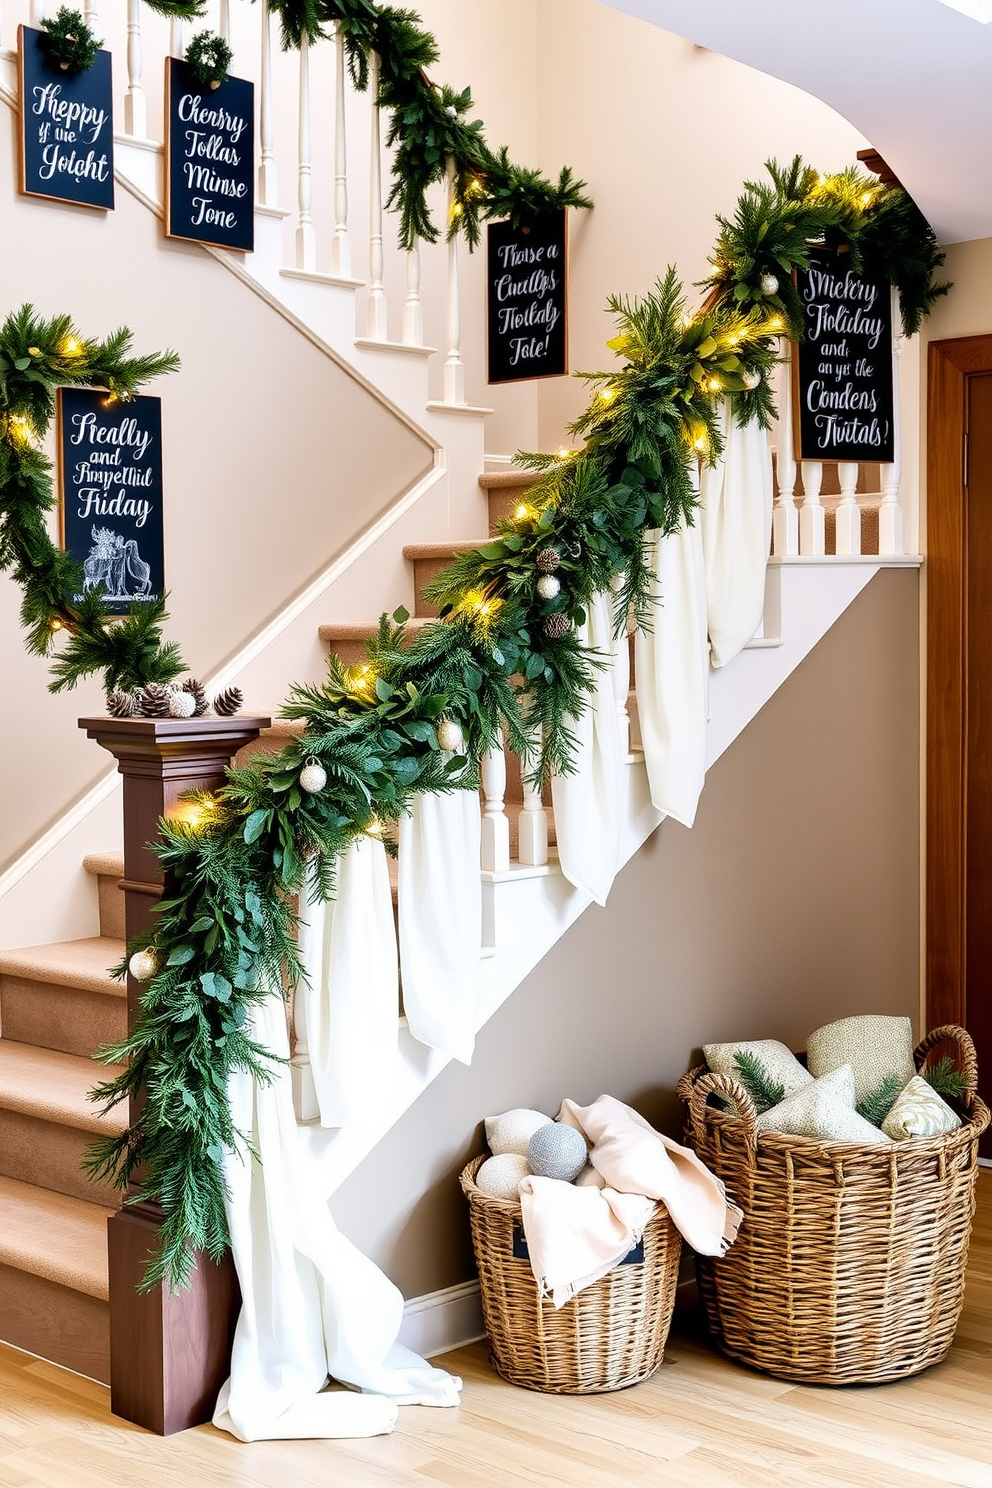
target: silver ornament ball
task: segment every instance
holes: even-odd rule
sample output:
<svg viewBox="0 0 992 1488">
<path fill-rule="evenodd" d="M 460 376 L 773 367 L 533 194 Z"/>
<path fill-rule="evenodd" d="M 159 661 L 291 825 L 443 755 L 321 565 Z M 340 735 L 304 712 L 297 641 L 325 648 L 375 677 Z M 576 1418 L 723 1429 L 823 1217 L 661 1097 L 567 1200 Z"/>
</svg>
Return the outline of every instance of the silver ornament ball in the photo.
<svg viewBox="0 0 992 1488">
<path fill-rule="evenodd" d="M 760 287 L 762 294 L 769 296 L 774 295 L 777 291 L 779 287 L 779 280 L 773 273 L 766 273 L 762 275 L 760 282 Z"/>
<path fill-rule="evenodd" d="M 456 753 L 465 753 L 465 741 L 463 729 L 456 720 L 448 718 L 441 718 L 437 725 L 437 739 L 439 747 L 444 751 Z"/>
<path fill-rule="evenodd" d="M 753 390 L 757 388 L 761 380 L 759 373 L 749 369 L 742 374 L 742 380 L 745 388 L 749 390 Z"/>
<path fill-rule="evenodd" d="M 196 710 L 196 701 L 191 693 L 181 690 L 176 690 L 170 693 L 168 712 L 170 717 L 180 719 L 192 718 Z"/>
<path fill-rule="evenodd" d="M 585 1167 L 588 1155 L 585 1138 L 575 1128 L 561 1122 L 552 1122 L 536 1130 L 531 1138 L 528 1147 L 528 1161 L 534 1174 L 571 1183 Z"/>
<path fill-rule="evenodd" d="M 561 584 L 557 577 L 547 572 L 537 582 L 536 588 L 539 596 L 545 600 L 552 600 L 560 594 Z"/>
<path fill-rule="evenodd" d="M 144 982 L 150 980 L 157 972 L 159 963 L 158 958 L 154 952 L 148 949 L 143 949 L 134 953 L 129 959 L 128 968 L 131 975 L 137 982 Z"/>
<path fill-rule="evenodd" d="M 318 762 L 312 761 L 304 766 L 299 777 L 299 783 L 302 789 L 312 794 L 320 792 L 326 784 L 327 780 L 326 772 Z"/>
</svg>

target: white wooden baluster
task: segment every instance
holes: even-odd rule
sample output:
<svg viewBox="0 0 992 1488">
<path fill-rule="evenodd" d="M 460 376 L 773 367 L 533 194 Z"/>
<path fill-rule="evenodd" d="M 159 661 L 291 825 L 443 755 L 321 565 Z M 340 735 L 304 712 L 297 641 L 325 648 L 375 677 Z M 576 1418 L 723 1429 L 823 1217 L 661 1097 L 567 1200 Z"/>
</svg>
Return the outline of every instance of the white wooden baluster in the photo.
<svg viewBox="0 0 992 1488">
<path fill-rule="evenodd" d="M 619 746 L 622 759 L 630 752 L 630 720 L 628 712 L 628 697 L 630 689 L 630 643 L 626 623 L 622 633 L 615 643 L 615 650 L 612 673 L 613 689 L 617 713 Z M 618 591 L 623 587 L 624 575 L 618 574 L 614 580 L 614 590 Z"/>
<path fill-rule="evenodd" d="M 387 306 L 383 279 L 384 274 L 383 222 L 381 174 L 380 110 L 376 102 L 379 74 L 379 58 L 373 51 L 370 57 L 370 95 L 373 101 L 371 132 L 370 186 L 370 237 L 369 282 L 367 316 L 367 336 L 370 340 L 383 341 L 387 339 Z"/>
<path fill-rule="evenodd" d="M 501 742 L 486 753 L 481 760 L 481 777 L 483 793 L 483 807 L 481 847 L 481 866 L 484 871 L 499 872 L 509 868 L 510 858 L 509 835 L 509 821 L 505 813 L 504 804 L 506 785 L 506 763 L 504 746 Z"/>
<path fill-rule="evenodd" d="M 443 396 L 445 403 L 465 406 L 465 374 L 460 352 L 461 330 L 459 280 L 458 269 L 458 235 L 454 234 L 448 243 L 447 264 L 447 290 L 446 331 L 447 351 L 444 369 Z M 449 223 L 456 207 L 454 163 L 449 160 L 447 171 L 448 190 L 447 199 L 448 218 Z"/>
<path fill-rule="evenodd" d="M 310 1059 L 306 1015 L 307 987 L 299 985 L 293 998 L 291 1018 L 291 1081 L 297 1118 L 301 1121 L 318 1121 L 320 1113 Z"/>
<path fill-rule="evenodd" d="M 170 56 L 177 58 L 183 58 L 185 51 L 184 24 L 182 19 L 173 17 L 170 22 Z"/>
<path fill-rule="evenodd" d="M 46 0 L 31 0 L 29 13 L 31 26 L 36 29 L 40 28 L 45 17 L 46 13 Z"/>
<path fill-rule="evenodd" d="M 334 275 L 346 278 L 351 277 L 351 250 L 348 226 L 348 199 L 346 138 L 345 43 L 341 28 L 338 24 L 335 29 L 335 109 L 334 142 L 334 213 L 335 225 L 331 248 L 331 268 Z"/>
<path fill-rule="evenodd" d="M 779 344 L 780 355 L 778 397 L 779 415 L 777 441 L 777 492 L 773 508 L 773 539 L 775 556 L 782 557 L 798 555 L 799 549 L 799 515 L 795 503 L 796 462 L 794 453 L 791 346 L 783 337 Z"/>
<path fill-rule="evenodd" d="M 230 0 L 219 0 L 219 13 L 218 32 L 222 39 L 230 45 L 231 37 Z"/>
<path fill-rule="evenodd" d="M 879 509 L 879 555 L 897 555 L 905 552 L 903 513 L 899 498 L 902 462 L 901 453 L 901 423 L 899 367 L 903 341 L 897 291 L 892 290 L 893 357 L 893 441 L 894 459 L 892 463 L 881 465 L 882 499 Z"/>
<path fill-rule="evenodd" d="M 309 70 L 309 45 L 304 41 L 300 50 L 299 129 L 298 136 L 298 223 L 295 236 L 296 246 L 296 266 L 298 270 L 313 271 L 316 266 L 316 244 L 311 212 L 312 204 L 311 122 Z"/>
<path fill-rule="evenodd" d="M 86 0 L 84 11 L 84 20 L 89 27 L 95 29 L 99 22 L 99 9 L 97 0 Z"/>
<path fill-rule="evenodd" d="M 142 83 L 142 49 L 140 15 L 140 0 L 128 0 L 127 11 L 127 54 L 128 86 L 125 98 L 125 132 L 133 137 L 144 139 L 147 135 L 147 102 Z"/>
<path fill-rule="evenodd" d="M 260 160 L 258 176 L 258 196 L 261 205 L 276 206 L 278 201 L 277 176 L 274 148 L 274 117 L 272 59 L 271 16 L 267 0 L 263 0 L 261 16 L 260 111 Z"/>
<path fill-rule="evenodd" d="M 861 513 L 856 494 L 859 471 L 858 462 L 838 462 L 838 477 L 840 488 L 840 499 L 835 516 L 835 554 L 845 556 L 861 554 Z"/>
<path fill-rule="evenodd" d="M 521 774 L 523 790 L 523 802 L 519 817 L 519 836 L 518 857 L 521 864 L 542 865 L 547 864 L 548 852 L 548 824 L 547 813 L 540 793 L 536 788 L 531 777 L 536 764 L 539 748 L 536 744 L 526 754 L 521 756 Z"/>
<path fill-rule="evenodd" d="M 403 340 L 406 345 L 423 346 L 423 310 L 421 296 L 421 268 L 419 244 L 415 244 L 406 256 L 406 296 L 404 308 L 403 331 Z"/>
<path fill-rule="evenodd" d="M 825 511 L 820 500 L 823 468 L 822 463 L 817 461 L 803 461 L 801 466 L 804 492 L 804 497 L 799 516 L 799 552 L 805 556 L 822 556 L 825 552 Z"/>
</svg>

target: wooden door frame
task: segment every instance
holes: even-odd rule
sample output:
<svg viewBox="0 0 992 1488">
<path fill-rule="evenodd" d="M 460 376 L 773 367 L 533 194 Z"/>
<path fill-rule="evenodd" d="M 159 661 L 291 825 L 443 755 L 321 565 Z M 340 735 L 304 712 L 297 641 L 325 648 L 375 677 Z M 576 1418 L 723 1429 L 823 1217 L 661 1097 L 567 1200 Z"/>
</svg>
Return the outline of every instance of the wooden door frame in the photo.
<svg viewBox="0 0 992 1488">
<path fill-rule="evenodd" d="M 966 1022 L 967 676 L 967 525 L 965 453 L 969 376 L 992 373 L 992 334 L 931 342 L 928 351 L 927 467 L 926 902 L 927 1027 Z"/>
</svg>

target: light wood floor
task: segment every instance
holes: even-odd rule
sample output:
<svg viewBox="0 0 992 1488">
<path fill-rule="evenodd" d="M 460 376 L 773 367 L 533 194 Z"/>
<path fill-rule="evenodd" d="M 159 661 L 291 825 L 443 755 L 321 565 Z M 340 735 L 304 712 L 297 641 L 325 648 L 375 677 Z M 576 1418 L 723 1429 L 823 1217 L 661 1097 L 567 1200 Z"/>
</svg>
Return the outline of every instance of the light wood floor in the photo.
<svg viewBox="0 0 992 1488">
<path fill-rule="evenodd" d="M 913 1380 L 881 1387 L 835 1390 L 782 1384 L 724 1361 L 699 1339 L 691 1317 L 678 1319 L 662 1368 L 652 1380 L 625 1392 L 586 1398 L 544 1396 L 505 1385 L 489 1371 L 482 1344 L 452 1353 L 443 1361 L 466 1380 L 461 1409 L 407 1408 L 392 1435 L 365 1441 L 240 1444 L 207 1426 L 163 1440 L 111 1417 L 106 1389 L 0 1344 L 0 1486 L 6 1488 L 197 1488 L 200 1484 L 261 1488 L 498 1488 L 502 1485 L 575 1488 L 623 1488 L 631 1484 L 694 1488 L 917 1488 L 937 1484 L 992 1488 L 992 1173 L 982 1173 L 964 1317 L 947 1361 Z"/>
</svg>

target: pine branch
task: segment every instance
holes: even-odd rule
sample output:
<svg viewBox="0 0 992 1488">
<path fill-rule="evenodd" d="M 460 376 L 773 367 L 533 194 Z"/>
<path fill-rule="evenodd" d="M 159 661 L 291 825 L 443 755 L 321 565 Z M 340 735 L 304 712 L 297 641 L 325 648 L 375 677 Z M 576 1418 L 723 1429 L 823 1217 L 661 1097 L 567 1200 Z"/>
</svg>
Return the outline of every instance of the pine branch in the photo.
<svg viewBox="0 0 992 1488">
<path fill-rule="evenodd" d="M 777 1105 L 784 1099 L 785 1091 L 783 1085 L 773 1080 L 763 1062 L 750 1051 L 741 1050 L 734 1054 L 734 1063 L 738 1076 L 751 1098 L 759 1115 Z"/>
<path fill-rule="evenodd" d="M 951 1057 L 945 1054 L 935 1065 L 925 1067 L 921 1073 L 935 1091 L 944 1098 L 960 1098 L 968 1089 L 967 1080 L 963 1073 L 955 1068 Z"/>
<path fill-rule="evenodd" d="M 890 1111 L 905 1082 L 903 1078 L 895 1073 L 885 1077 L 876 1089 L 866 1094 L 856 1106 L 857 1113 L 872 1124 L 880 1128 Z"/>
</svg>

